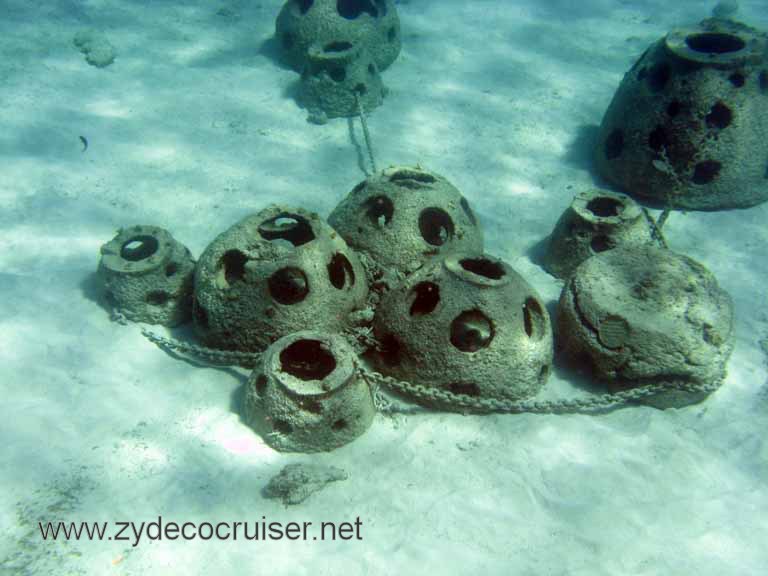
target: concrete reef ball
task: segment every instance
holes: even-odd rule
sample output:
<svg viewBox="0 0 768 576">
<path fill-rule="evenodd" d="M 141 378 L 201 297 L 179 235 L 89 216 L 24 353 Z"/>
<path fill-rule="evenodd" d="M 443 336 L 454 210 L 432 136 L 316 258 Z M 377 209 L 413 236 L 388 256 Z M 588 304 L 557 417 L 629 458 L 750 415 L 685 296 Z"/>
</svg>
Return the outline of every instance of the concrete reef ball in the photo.
<svg viewBox="0 0 768 576">
<path fill-rule="evenodd" d="M 199 261 L 195 277 L 195 297 L 193 315 L 197 331 L 207 345 L 216 348 L 259 352 L 284 335 L 303 329 L 314 329 L 330 332 L 340 331 L 347 327 L 349 314 L 364 304 L 367 293 L 365 273 L 356 255 L 336 232 L 316 214 L 297 208 L 273 205 L 255 214 L 248 216 L 217 237 L 206 249 Z"/>
<path fill-rule="evenodd" d="M 415 270 L 431 257 L 456 252 L 481 254 L 483 250 L 482 230 L 468 202 L 456 188 L 443 177 L 420 168 L 399 166 L 386 169 L 359 183 L 329 216 L 329 222 L 345 239 L 350 246 L 367 254 L 382 268 L 393 268 L 405 274 Z"/>
<path fill-rule="evenodd" d="M 749 207 L 768 200 L 768 64 L 766 35 L 746 26 L 726 20 L 711 19 L 694 28 L 673 30 L 646 51 L 624 77 L 602 121 L 596 153 L 597 167 L 602 176 L 634 196 L 646 199 L 658 205 L 679 209 L 712 210 Z"/>
<path fill-rule="evenodd" d="M 309 112 L 309 120 L 320 125 L 330 118 L 355 116 L 359 113 L 359 106 L 367 112 L 381 105 L 386 91 L 377 67 L 370 54 L 360 46 L 347 43 L 336 43 L 324 47 L 317 44 L 310 46 L 307 65 L 301 77 L 300 101 Z"/>
<path fill-rule="evenodd" d="M 552 364 L 552 333 L 548 314 L 539 296 L 529 284 L 503 261 L 487 255 L 467 256 L 453 254 L 440 261 L 432 262 L 407 278 L 403 284 L 385 294 L 375 314 L 374 332 L 383 349 L 378 361 L 379 370 L 388 376 L 455 394 L 479 398 L 521 400 L 536 394 L 547 380 Z"/>
<path fill-rule="evenodd" d="M 639 246 L 652 243 L 649 227 L 638 205 L 628 196 L 597 189 L 591 189 L 577 194 L 568 209 L 562 214 L 549 238 L 547 254 L 544 259 L 544 267 L 551 274 L 560 278 L 567 278 L 578 266 L 581 262 L 594 255 L 621 246 Z"/>
<path fill-rule="evenodd" d="M 711 272 L 691 258 L 654 246 L 618 248 L 592 257 L 579 266 L 563 288 L 558 307 L 557 340 L 566 360 L 576 367 L 585 368 L 615 392 L 649 384 L 669 384 L 670 390 L 643 401 L 660 408 L 677 407 L 703 401 L 709 392 L 682 392 L 671 389 L 678 383 L 702 388 L 720 385 L 726 374 L 726 366 L 733 344 L 732 305 L 730 297 L 719 287 Z"/>
<path fill-rule="evenodd" d="M 276 23 L 276 39 L 283 58 L 296 72 L 303 73 L 309 62 L 310 46 L 317 45 L 324 51 L 333 51 L 334 46 L 358 45 L 371 56 L 378 71 L 383 71 L 396 59 L 401 47 L 400 23 L 393 0 L 288 0 L 280 11 Z"/>
<path fill-rule="evenodd" d="M 245 418 L 254 429 L 261 434 L 269 445 L 279 451 L 302 452 L 329 451 L 350 442 L 364 433 L 371 425 L 375 412 L 373 400 L 369 386 L 357 373 L 355 363 L 355 352 L 341 336 L 325 334 L 314 331 L 301 331 L 282 338 L 268 348 L 260 364 L 252 373 L 246 386 Z"/>
<path fill-rule="evenodd" d="M 173 238 L 169 232 L 156 226 L 138 225 L 119 230 L 115 237 L 100 248 L 101 255 L 97 274 L 103 284 L 106 299 L 110 306 L 130 320 L 168 326 L 176 326 L 188 320 L 191 312 L 191 300 L 195 263 L 188 249 Z"/>
</svg>

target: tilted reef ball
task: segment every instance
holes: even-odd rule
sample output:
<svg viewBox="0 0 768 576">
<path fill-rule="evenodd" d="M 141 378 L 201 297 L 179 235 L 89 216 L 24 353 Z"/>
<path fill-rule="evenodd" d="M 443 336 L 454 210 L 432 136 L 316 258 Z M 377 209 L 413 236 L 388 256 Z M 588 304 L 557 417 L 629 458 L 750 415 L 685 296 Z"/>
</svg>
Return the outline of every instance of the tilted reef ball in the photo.
<svg viewBox="0 0 768 576">
<path fill-rule="evenodd" d="M 701 401 L 723 381 L 733 344 L 732 299 L 719 287 L 711 272 L 691 258 L 654 246 L 629 248 L 617 248 L 592 257 L 580 265 L 566 283 L 558 305 L 557 342 L 566 360 L 576 367 L 587 368 L 613 392 L 651 384 L 667 385 L 670 389 L 645 401 L 659 407 L 680 406 Z M 692 392 L 677 392 L 677 384 L 695 388 Z"/>
<path fill-rule="evenodd" d="M 302 209 L 274 205 L 242 220 L 216 238 L 206 249 L 200 259 L 195 276 L 194 320 L 198 332 L 208 345 L 216 348 L 261 351 L 280 337 L 301 329 L 312 329 L 334 332 L 347 328 L 350 312 L 364 305 L 367 292 L 365 273 L 356 255 L 336 232 L 318 215 Z"/>
<path fill-rule="evenodd" d="M 101 256 L 98 268 L 98 276 L 102 282 L 107 302 L 111 307 L 133 321 L 175 326 L 188 320 L 191 312 L 191 297 L 195 263 L 188 249 L 173 238 L 169 232 L 156 226 L 138 225 L 120 230 L 113 239 L 101 247 Z"/>
</svg>

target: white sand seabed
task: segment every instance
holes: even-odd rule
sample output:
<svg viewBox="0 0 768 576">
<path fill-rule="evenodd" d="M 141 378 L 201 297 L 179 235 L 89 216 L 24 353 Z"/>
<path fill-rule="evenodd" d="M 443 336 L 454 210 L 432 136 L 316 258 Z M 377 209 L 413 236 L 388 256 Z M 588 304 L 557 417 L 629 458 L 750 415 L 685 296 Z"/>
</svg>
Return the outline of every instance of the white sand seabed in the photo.
<svg viewBox="0 0 768 576">
<path fill-rule="evenodd" d="M 667 236 L 673 248 L 706 264 L 735 299 L 736 345 L 724 387 L 703 404 L 675 411 L 632 406 L 606 415 L 461 415 L 433 413 L 377 419 L 366 436 L 330 454 L 306 456 L 277 454 L 240 421 L 237 410 L 246 371 L 203 367 L 171 357 L 143 338 L 137 325 L 121 326 L 94 300 L 98 250 L 122 225 L 161 224 L 198 256 L 210 240 L 241 217 L 272 202 L 300 205 L 326 215 L 363 176 L 347 120 L 312 126 L 291 95 L 299 76 L 275 63 L 266 46 L 282 1 L 233 2 L 102 0 L 33 2 L 6 0 L 0 8 L 0 300 L 0 438 L 0 574 L 350 574 L 691 575 L 758 575 L 768 566 L 768 392 L 766 363 L 757 341 L 767 335 L 768 204 L 737 212 L 673 214 Z M 403 53 L 383 75 L 391 93 L 368 119 L 379 164 L 420 164 L 449 178 L 470 200 L 485 228 L 487 251 L 507 259 L 551 303 L 561 285 L 531 262 L 528 251 L 548 233 L 575 192 L 594 185 L 583 136 L 595 129 L 624 73 L 646 46 L 676 25 L 697 22 L 712 6 L 703 2 L 412 0 L 398 5 L 403 31 Z M 153 521 L 160 515 L 167 521 L 362 521 L 361 540 L 253 542 L 41 541 L 37 521 Z M 330 463 L 349 471 L 349 477 L 290 509 L 259 491 L 285 464 L 294 462 Z M 117 60 L 104 70 L 89 66 L 71 41 L 77 31 L 88 27 L 103 31 L 117 50 Z M 743 21 L 768 29 L 764 1 L 741 2 Z M 547 385 L 549 395 L 566 396 L 583 393 L 556 373 Z M 80 134 L 88 137 L 89 149 L 81 153 Z M 354 124 L 354 140 L 363 144 L 359 124 Z"/>
</svg>

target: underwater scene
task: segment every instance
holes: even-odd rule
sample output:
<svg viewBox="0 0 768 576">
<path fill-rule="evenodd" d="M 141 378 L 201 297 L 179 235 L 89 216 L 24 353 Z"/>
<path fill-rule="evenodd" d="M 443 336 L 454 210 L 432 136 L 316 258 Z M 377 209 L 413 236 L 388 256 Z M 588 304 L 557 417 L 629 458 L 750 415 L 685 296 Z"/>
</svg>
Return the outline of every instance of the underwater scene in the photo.
<svg viewBox="0 0 768 576">
<path fill-rule="evenodd" d="M 763 575 L 768 565 L 768 9 L 767 1 L 555 0 L 85 0 L 0 1 L 0 235 L 0 393 L 0 575 L 250 574 L 275 576 L 473 574 L 540 576 Z"/>
</svg>

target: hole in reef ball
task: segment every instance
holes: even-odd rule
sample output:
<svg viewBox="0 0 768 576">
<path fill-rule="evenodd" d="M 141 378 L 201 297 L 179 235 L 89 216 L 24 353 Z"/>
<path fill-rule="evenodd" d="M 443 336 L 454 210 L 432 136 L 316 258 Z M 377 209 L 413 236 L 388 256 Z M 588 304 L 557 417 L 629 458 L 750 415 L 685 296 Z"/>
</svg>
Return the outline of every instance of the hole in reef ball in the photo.
<svg viewBox="0 0 768 576">
<path fill-rule="evenodd" d="M 306 381 L 313 380 L 322 380 L 332 373 L 336 367 L 336 360 L 333 355 L 321 341 L 309 339 L 298 339 L 280 352 L 280 362 L 282 371 L 302 380 Z"/>
<path fill-rule="evenodd" d="M 614 247 L 613 243 L 610 238 L 604 235 L 596 235 L 591 239 L 590 246 L 593 252 L 598 253 L 604 252 L 613 248 Z"/>
<path fill-rule="evenodd" d="M 667 107 L 667 114 L 671 117 L 676 117 L 680 113 L 682 109 L 682 105 L 680 101 L 676 100 L 672 100 Z"/>
<path fill-rule="evenodd" d="M 312 7 L 314 0 L 296 0 L 296 4 L 299 8 L 302 15 L 306 14 L 308 10 Z"/>
<path fill-rule="evenodd" d="M 160 306 L 165 305 L 171 298 L 169 293 L 165 291 L 161 290 L 156 290 L 148 293 L 146 297 L 146 302 L 151 305 Z"/>
<path fill-rule="evenodd" d="M 434 311 L 440 300 L 440 293 L 439 286 L 431 282 L 425 281 L 419 283 L 411 290 L 415 297 L 410 309 L 410 316 L 421 316 L 429 314 Z"/>
<path fill-rule="evenodd" d="M 494 336 L 494 329 L 492 323 L 483 313 L 478 310 L 469 310 L 463 312 L 456 317 L 451 324 L 450 340 L 453 346 L 463 352 L 475 352 L 481 349 L 489 346 Z"/>
<path fill-rule="evenodd" d="M 448 242 L 453 238 L 454 232 L 454 224 L 449 214 L 440 208 L 431 207 L 423 210 L 419 217 L 419 230 L 424 240 L 429 244 L 433 246 L 441 246 Z"/>
<path fill-rule="evenodd" d="M 379 14 L 377 7 L 372 0 L 337 0 L 337 11 L 343 18 L 351 20 L 358 18 L 361 14 L 366 13 L 372 17 L 377 18 Z"/>
<path fill-rule="evenodd" d="M 542 339 L 546 330 L 546 323 L 543 309 L 538 300 L 532 297 L 527 297 L 523 306 L 523 311 L 524 329 L 527 336 L 533 340 L 537 341 Z"/>
<path fill-rule="evenodd" d="M 662 126 L 656 126 L 653 131 L 649 134 L 648 139 L 648 144 L 650 148 L 657 152 L 659 152 L 664 148 L 668 147 L 669 141 L 667 136 Z"/>
<path fill-rule="evenodd" d="M 707 126 L 718 129 L 723 129 L 730 125 L 732 118 L 732 113 L 730 108 L 719 100 L 715 105 L 713 105 L 710 111 L 705 118 Z"/>
<path fill-rule="evenodd" d="M 605 159 L 611 160 L 620 157 L 623 151 L 624 139 L 623 131 L 620 129 L 614 129 L 609 135 L 605 142 L 604 149 Z"/>
<path fill-rule="evenodd" d="M 467 271 L 479 276 L 494 280 L 498 280 L 505 276 L 506 272 L 503 266 L 498 262 L 484 258 L 466 258 L 459 261 L 462 268 Z"/>
<path fill-rule="evenodd" d="M 601 196 L 592 199 L 587 203 L 586 208 L 596 216 L 601 217 L 611 217 L 619 215 L 624 207 L 622 202 L 614 198 Z"/>
<path fill-rule="evenodd" d="M 331 79 L 338 83 L 343 82 L 346 78 L 346 69 L 342 67 L 332 67 L 328 72 Z"/>
<path fill-rule="evenodd" d="M 301 269 L 294 267 L 285 267 L 274 272 L 270 277 L 268 281 L 269 292 L 274 300 L 281 304 L 288 305 L 299 303 L 305 299 L 309 291 L 308 281 L 306 276 Z"/>
<path fill-rule="evenodd" d="M 315 239 L 315 235 L 309 222 L 303 216 L 286 213 L 282 213 L 261 223 L 258 228 L 259 234 L 265 239 L 270 241 L 279 240 L 287 241 L 297 247 L 310 242 Z"/>
<path fill-rule="evenodd" d="M 734 87 L 739 88 L 743 87 L 745 83 L 745 75 L 739 72 L 735 72 L 730 75 L 728 79 Z"/>
<path fill-rule="evenodd" d="M 345 419 L 339 419 L 335 421 L 334 421 L 331 427 L 333 431 L 337 431 L 335 432 L 341 431 L 347 428 L 348 425 Z"/>
<path fill-rule="evenodd" d="M 326 44 L 323 48 L 323 52 L 344 52 L 350 50 L 353 46 L 350 42 L 344 41 L 336 41 Z"/>
<path fill-rule="evenodd" d="M 165 273 L 166 277 L 168 277 L 172 276 L 178 272 L 178 266 L 179 265 L 174 262 L 172 262 L 167 265 L 165 269 Z"/>
<path fill-rule="evenodd" d="M 131 238 L 122 244 L 120 255 L 122 259 L 132 262 L 136 262 L 150 257 L 158 251 L 159 247 L 159 242 L 155 237 L 148 235 L 139 235 Z"/>
<path fill-rule="evenodd" d="M 721 54 L 739 51 L 745 47 L 745 43 L 742 39 L 735 35 L 725 33 L 709 32 L 688 35 L 684 41 L 690 49 L 696 52 L 711 54 Z"/>
<path fill-rule="evenodd" d="M 349 285 L 353 286 L 355 282 L 355 274 L 351 263 L 345 255 L 341 253 L 335 253 L 327 267 L 329 278 L 331 283 L 335 288 L 340 290 L 344 288 L 349 280 Z"/>
<path fill-rule="evenodd" d="M 226 282 L 230 286 L 235 283 L 244 279 L 245 273 L 245 265 L 248 259 L 246 255 L 239 250 L 234 249 L 226 252 L 222 257 L 219 266 L 223 271 Z"/>
<path fill-rule="evenodd" d="M 720 162 L 713 160 L 706 160 L 696 164 L 692 178 L 693 184 L 702 185 L 712 182 L 718 176 L 722 166 Z"/>
<path fill-rule="evenodd" d="M 273 429 L 277 432 L 284 435 L 288 435 L 292 433 L 293 429 L 292 425 L 288 422 L 284 420 L 280 419 L 273 419 L 272 422 Z"/>
<path fill-rule="evenodd" d="M 418 171 L 419 170 L 401 169 L 390 175 L 389 180 L 399 186 L 407 188 L 416 189 L 421 188 L 434 183 L 437 181 L 435 177 L 430 174 Z"/>
<path fill-rule="evenodd" d="M 394 212 L 394 205 L 391 199 L 386 196 L 381 195 L 370 198 L 364 203 L 364 207 L 368 220 L 374 225 L 378 227 L 382 227 L 390 223 Z"/>
<path fill-rule="evenodd" d="M 380 357 L 383 363 L 387 366 L 398 366 L 401 362 L 401 353 L 402 347 L 397 337 L 392 334 L 388 334 L 380 339 Z"/>
<path fill-rule="evenodd" d="M 768 93 L 768 73 L 764 70 L 760 72 L 758 79 L 760 91 L 764 94 Z"/>
</svg>

